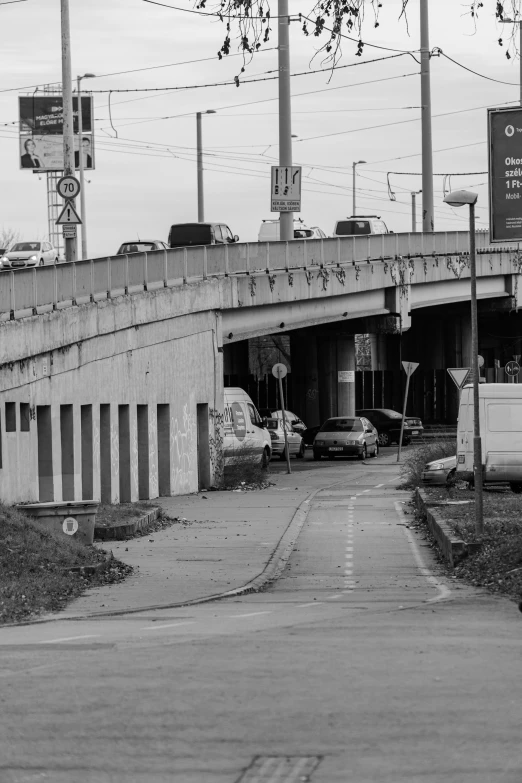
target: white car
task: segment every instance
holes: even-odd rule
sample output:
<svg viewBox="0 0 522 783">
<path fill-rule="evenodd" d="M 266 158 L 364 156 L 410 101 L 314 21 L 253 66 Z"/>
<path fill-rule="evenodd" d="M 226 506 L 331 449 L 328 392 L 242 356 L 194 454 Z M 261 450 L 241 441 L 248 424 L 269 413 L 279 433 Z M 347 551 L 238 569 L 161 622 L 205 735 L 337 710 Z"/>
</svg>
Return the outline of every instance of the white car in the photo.
<svg viewBox="0 0 522 783">
<path fill-rule="evenodd" d="M 295 431 L 302 434 L 307 428 L 305 423 L 295 414 L 285 409 L 285 420 Z M 261 417 L 283 419 L 282 410 L 276 410 L 265 408 L 260 410 Z"/>
<path fill-rule="evenodd" d="M 334 227 L 333 237 L 352 236 L 382 234 L 390 233 L 385 223 L 379 216 L 373 215 L 367 216 L 351 216 L 337 221 Z"/>
<path fill-rule="evenodd" d="M 33 242 L 18 242 L 13 245 L 9 252 L 5 253 L 0 259 L 2 269 L 12 269 L 32 267 L 58 263 L 58 252 L 49 241 L 35 241 Z"/>
<path fill-rule="evenodd" d="M 288 445 L 289 455 L 293 455 L 297 458 L 302 459 L 305 454 L 305 445 L 301 434 L 297 432 L 287 423 L 283 423 L 282 419 L 278 418 L 268 418 L 266 421 L 266 428 L 269 432 L 272 443 L 272 456 L 279 456 L 281 460 L 286 460 L 285 439 L 284 427 L 286 430 L 286 441 Z"/>
<path fill-rule="evenodd" d="M 269 219 L 263 220 L 258 233 L 258 242 L 280 241 L 280 223 L 279 219 Z M 313 227 L 309 227 L 300 219 L 293 220 L 294 234 L 294 239 L 322 239 L 326 238 L 325 232 L 317 226 Z"/>
</svg>

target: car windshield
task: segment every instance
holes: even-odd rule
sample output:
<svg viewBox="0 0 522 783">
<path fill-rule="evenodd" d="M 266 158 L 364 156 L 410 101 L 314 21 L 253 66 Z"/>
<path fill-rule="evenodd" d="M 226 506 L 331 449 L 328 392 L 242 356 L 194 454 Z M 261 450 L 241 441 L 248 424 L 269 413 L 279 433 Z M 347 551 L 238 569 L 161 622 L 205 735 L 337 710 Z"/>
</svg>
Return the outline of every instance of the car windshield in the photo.
<svg viewBox="0 0 522 783">
<path fill-rule="evenodd" d="M 117 254 L 126 254 L 138 252 L 147 252 L 155 250 L 155 244 L 152 242 L 130 242 L 122 245 L 119 250 Z"/>
<path fill-rule="evenodd" d="M 41 243 L 37 242 L 21 242 L 16 244 L 12 247 L 12 251 L 17 252 L 22 252 L 39 251 L 40 249 Z"/>
<path fill-rule="evenodd" d="M 362 235 L 371 233 L 369 221 L 363 220 L 346 220 L 337 222 L 336 235 Z"/>
<path fill-rule="evenodd" d="M 309 238 L 313 237 L 313 231 L 309 229 L 298 229 L 294 230 L 294 238 L 296 239 Z"/>
<path fill-rule="evenodd" d="M 275 430 L 279 428 L 280 428 L 282 421 L 278 419 L 269 418 L 271 419 L 267 419 L 266 428 L 270 430 Z"/>
<path fill-rule="evenodd" d="M 335 419 L 330 419 L 325 422 L 320 429 L 320 432 L 350 432 L 363 431 L 363 425 L 361 420 L 356 418 L 349 418 L 343 419 L 333 418 Z"/>
<path fill-rule="evenodd" d="M 196 245 L 200 245 L 211 244 L 211 229 L 210 225 L 193 223 L 185 224 L 173 225 L 170 230 L 169 239 L 169 243 L 170 247 Z"/>
</svg>

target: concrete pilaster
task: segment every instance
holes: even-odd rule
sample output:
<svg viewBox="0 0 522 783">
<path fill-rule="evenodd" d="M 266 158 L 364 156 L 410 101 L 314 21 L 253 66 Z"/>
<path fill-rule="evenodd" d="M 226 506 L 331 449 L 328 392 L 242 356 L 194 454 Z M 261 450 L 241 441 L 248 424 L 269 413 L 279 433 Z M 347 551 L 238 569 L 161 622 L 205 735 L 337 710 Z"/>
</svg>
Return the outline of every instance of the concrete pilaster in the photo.
<svg viewBox="0 0 522 783">
<path fill-rule="evenodd" d="M 293 411 L 303 419 L 309 428 L 320 424 L 321 420 L 319 408 L 318 364 L 317 337 L 308 331 L 297 331 L 291 333 L 291 353 L 292 371 L 291 375 L 293 402 Z"/>
<path fill-rule="evenodd" d="M 320 422 L 337 415 L 337 354 L 336 337 L 333 335 L 318 338 L 317 343 L 318 367 L 318 378 L 319 400 Z"/>
<path fill-rule="evenodd" d="M 337 415 L 342 416 L 355 416 L 355 344 L 353 335 L 349 335 L 345 337 L 337 337 L 336 345 L 337 349 Z"/>
</svg>

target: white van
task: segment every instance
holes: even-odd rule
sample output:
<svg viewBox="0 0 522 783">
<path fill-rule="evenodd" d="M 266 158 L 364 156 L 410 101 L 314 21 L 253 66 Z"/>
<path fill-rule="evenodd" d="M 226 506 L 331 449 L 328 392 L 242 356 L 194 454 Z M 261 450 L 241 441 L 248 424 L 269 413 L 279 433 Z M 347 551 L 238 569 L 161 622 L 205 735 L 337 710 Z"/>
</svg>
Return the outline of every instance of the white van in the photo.
<svg viewBox="0 0 522 783">
<path fill-rule="evenodd" d="M 483 475 L 484 483 L 509 482 L 513 491 L 522 493 L 522 384 L 504 383 L 480 383 L 479 388 L 479 411 L 482 453 Z M 473 385 L 468 383 L 462 390 L 459 408 L 457 434 L 457 478 L 468 481 L 473 480 L 473 450 L 474 424 Z"/>
<path fill-rule="evenodd" d="M 263 242 L 280 241 L 280 223 L 279 219 L 269 219 L 263 220 L 258 233 L 258 241 Z M 324 231 L 318 227 L 307 227 L 301 219 L 297 219 L 293 221 L 294 233 L 294 239 L 323 239 L 327 237 Z"/>
<path fill-rule="evenodd" d="M 224 389 L 224 462 L 225 468 L 233 462 L 234 457 L 251 455 L 259 458 L 261 466 L 267 467 L 270 461 L 272 449 L 269 431 L 264 427 L 262 419 L 248 394 L 243 389 L 236 387 L 229 387 Z"/>
</svg>

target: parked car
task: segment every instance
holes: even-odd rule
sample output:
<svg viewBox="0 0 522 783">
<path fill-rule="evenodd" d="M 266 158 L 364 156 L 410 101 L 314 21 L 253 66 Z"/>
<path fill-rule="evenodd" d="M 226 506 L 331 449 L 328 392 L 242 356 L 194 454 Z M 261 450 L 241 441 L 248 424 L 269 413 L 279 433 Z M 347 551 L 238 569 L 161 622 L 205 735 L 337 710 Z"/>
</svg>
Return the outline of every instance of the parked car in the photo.
<svg viewBox="0 0 522 783">
<path fill-rule="evenodd" d="M 196 245 L 228 244 L 232 243 L 239 242 L 239 236 L 233 235 L 228 225 L 220 223 L 183 223 L 172 225 L 169 232 L 168 242 L 169 248 L 184 247 Z"/>
<path fill-rule="evenodd" d="M 280 241 L 280 219 L 268 219 L 262 221 L 258 235 L 258 242 Z M 300 219 L 293 220 L 294 234 L 294 239 L 315 239 L 326 238 L 325 232 L 318 227 L 309 227 Z"/>
<path fill-rule="evenodd" d="M 369 216 L 353 216 L 338 220 L 334 227 L 333 237 L 379 234 L 383 234 L 390 233 L 385 223 L 380 216 L 371 215 Z"/>
<path fill-rule="evenodd" d="M 272 440 L 266 427 L 251 398 L 243 389 L 236 387 L 225 387 L 224 392 L 224 463 L 225 469 L 234 463 L 234 459 L 244 457 L 258 459 L 262 467 L 267 467 L 270 461 L 272 450 Z"/>
<path fill-rule="evenodd" d="M 293 429 L 302 434 L 306 429 L 305 423 L 295 414 L 285 409 L 285 418 L 287 422 Z M 270 408 L 259 409 L 261 416 L 268 418 L 275 418 L 282 419 L 282 410 L 274 410 Z"/>
<path fill-rule="evenodd" d="M 49 241 L 35 241 L 33 242 L 18 242 L 13 245 L 10 251 L 4 254 L 0 259 L 3 269 L 10 269 L 32 267 L 58 263 L 58 252 Z"/>
<path fill-rule="evenodd" d="M 319 460 L 323 456 L 333 459 L 337 456 L 357 456 L 358 459 L 363 460 L 368 456 L 377 457 L 379 450 L 378 437 L 375 429 L 371 424 L 369 420 L 361 416 L 354 417 L 336 417 L 328 419 L 320 428 L 313 442 L 313 454 L 314 460 Z"/>
<path fill-rule="evenodd" d="M 456 474 L 457 457 L 455 455 L 427 463 L 422 474 L 422 480 L 425 485 L 446 485 L 452 482 Z"/>
<path fill-rule="evenodd" d="M 312 446 L 314 441 L 315 437 L 320 429 L 320 425 L 305 429 L 302 435 L 306 446 Z"/>
<path fill-rule="evenodd" d="M 363 409 L 356 411 L 356 415 L 364 416 L 369 419 L 378 432 L 379 446 L 387 446 L 399 442 L 402 418 L 402 414 L 396 411 L 389 409 Z M 419 437 L 424 433 L 422 422 L 419 418 L 407 416 L 405 419 L 403 437 L 403 445 L 408 445 L 411 441 L 413 437 Z"/>
<path fill-rule="evenodd" d="M 286 429 L 286 433 L 289 455 L 293 455 L 297 458 L 303 458 L 305 454 L 305 445 L 302 436 L 291 427 L 288 423 L 284 423 L 281 418 L 268 418 L 266 421 L 266 428 L 268 429 L 272 443 L 272 456 L 278 455 L 282 461 L 286 459 L 284 429 Z"/>
<path fill-rule="evenodd" d="M 118 250 L 116 255 L 128 254 L 140 252 L 151 252 L 157 250 L 169 249 L 169 245 L 167 243 L 160 240 L 134 240 L 134 241 L 123 243 Z"/>
</svg>

